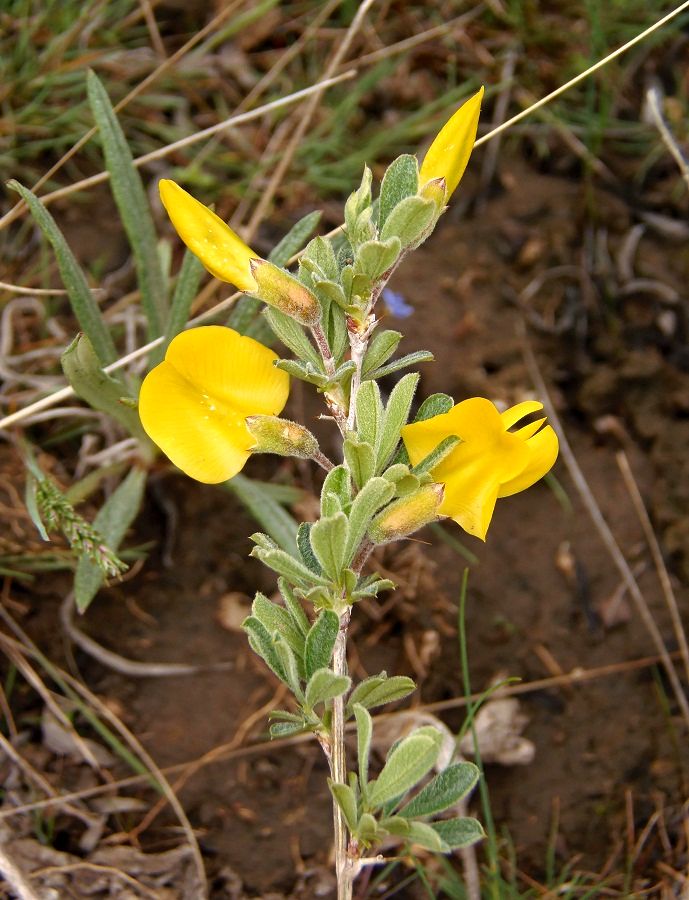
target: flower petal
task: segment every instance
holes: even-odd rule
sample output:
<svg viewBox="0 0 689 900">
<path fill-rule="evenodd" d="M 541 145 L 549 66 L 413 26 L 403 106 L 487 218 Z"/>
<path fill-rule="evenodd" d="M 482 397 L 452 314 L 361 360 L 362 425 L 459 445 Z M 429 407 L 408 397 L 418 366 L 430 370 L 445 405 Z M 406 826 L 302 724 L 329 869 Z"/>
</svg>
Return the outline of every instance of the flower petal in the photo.
<svg viewBox="0 0 689 900">
<path fill-rule="evenodd" d="M 524 401 L 512 407 L 511 407 L 501 414 L 505 429 L 509 429 L 524 417 L 530 414 L 538 411 L 543 408 L 543 404 L 538 401 Z"/>
<path fill-rule="evenodd" d="M 200 260 L 209 272 L 220 280 L 231 283 L 241 290 L 251 292 L 257 288 L 250 269 L 250 260 L 260 257 L 240 239 L 229 226 L 214 213 L 174 182 L 168 179 L 164 179 L 159 182 L 160 197 L 174 227 L 183 241 Z"/>
<path fill-rule="evenodd" d="M 185 331 L 176 336 L 168 348 L 165 359 L 189 382 L 201 393 L 232 408 L 236 412 L 245 416 L 252 414 L 277 415 L 284 408 L 289 392 L 289 375 L 272 365 L 278 356 L 263 345 L 249 337 L 242 336 L 232 329 L 220 326 L 205 326 Z"/>
<path fill-rule="evenodd" d="M 481 465 L 481 460 L 477 459 L 474 465 L 459 466 L 445 482 L 445 494 L 440 509 L 440 514 L 449 516 L 468 533 L 484 540 L 492 517 L 498 495 L 498 483 L 492 478 L 489 465 Z"/>
<path fill-rule="evenodd" d="M 483 86 L 475 95 L 467 100 L 453 115 L 437 135 L 426 154 L 420 169 L 420 186 L 438 177 L 445 178 L 447 191 L 446 198 L 450 197 L 456 188 L 466 168 L 475 141 L 481 102 L 484 91 Z"/>
<path fill-rule="evenodd" d="M 192 478 L 205 483 L 219 483 L 237 475 L 250 455 L 249 448 L 253 441 L 240 415 L 225 407 L 218 408 L 194 385 L 187 380 L 168 361 L 163 361 L 147 375 L 142 385 L 139 398 L 139 412 L 144 429 L 175 465 Z"/>
<path fill-rule="evenodd" d="M 526 489 L 542 478 L 552 467 L 558 455 L 559 444 L 557 436 L 552 427 L 548 425 L 527 440 L 525 446 L 529 449 L 530 457 L 527 465 L 519 475 L 501 484 L 498 495 L 500 498 L 509 496 Z"/>
</svg>

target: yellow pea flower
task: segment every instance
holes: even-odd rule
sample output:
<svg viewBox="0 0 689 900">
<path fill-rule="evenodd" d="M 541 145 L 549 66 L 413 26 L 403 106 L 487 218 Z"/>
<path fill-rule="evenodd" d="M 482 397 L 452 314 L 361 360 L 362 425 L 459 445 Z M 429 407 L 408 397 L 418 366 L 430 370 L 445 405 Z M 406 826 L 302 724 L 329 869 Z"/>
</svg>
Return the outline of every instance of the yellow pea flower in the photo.
<svg viewBox="0 0 689 900">
<path fill-rule="evenodd" d="M 233 284 L 242 291 L 253 292 L 257 286 L 251 271 L 250 261 L 261 258 L 237 236 L 233 230 L 214 213 L 173 181 L 163 178 L 159 183 L 160 197 L 174 227 L 185 244 L 200 260 L 208 271 L 218 279 Z"/>
<path fill-rule="evenodd" d="M 475 141 L 482 98 L 484 91 L 483 86 L 479 91 L 465 102 L 453 115 L 444 126 L 433 141 L 423 160 L 420 170 L 419 183 L 423 191 L 423 186 L 435 179 L 444 178 L 446 186 L 445 200 L 449 199 L 456 188 L 466 168 Z"/>
<path fill-rule="evenodd" d="M 139 398 L 139 414 L 146 433 L 180 469 L 192 478 L 205 483 L 220 483 L 234 476 L 243 468 L 256 442 L 246 425 L 246 417 L 253 415 L 275 415 L 285 407 L 289 390 L 289 375 L 272 365 L 278 357 L 264 345 L 229 328 L 218 326 L 205 326 L 182 332 L 173 339 L 168 348 L 164 360 L 147 375 L 142 385 Z"/>
<path fill-rule="evenodd" d="M 444 484 L 445 492 L 439 513 L 453 519 L 467 532 L 484 540 L 498 498 L 510 496 L 531 486 L 548 472 L 554 463 L 558 452 L 558 438 L 550 425 L 543 427 L 544 417 L 513 431 L 508 430 L 526 416 L 543 408 L 538 401 L 526 401 L 500 413 L 492 402 L 483 398 L 472 398 L 455 405 L 450 411 L 427 420 L 405 426 L 401 431 L 412 465 L 417 465 L 434 450 L 441 441 L 453 434 L 462 440 L 431 472 L 434 481 Z"/>
</svg>

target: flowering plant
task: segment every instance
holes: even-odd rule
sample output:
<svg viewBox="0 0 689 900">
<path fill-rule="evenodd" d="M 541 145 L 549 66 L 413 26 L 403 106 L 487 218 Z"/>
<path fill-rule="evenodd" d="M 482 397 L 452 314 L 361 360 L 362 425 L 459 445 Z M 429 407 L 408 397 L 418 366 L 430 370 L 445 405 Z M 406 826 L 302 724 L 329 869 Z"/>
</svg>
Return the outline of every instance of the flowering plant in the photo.
<svg viewBox="0 0 689 900">
<path fill-rule="evenodd" d="M 468 817 L 438 818 L 474 788 L 479 770 L 467 761 L 445 766 L 419 791 L 418 786 L 438 763 L 442 734 L 434 727 L 422 726 L 393 746 L 378 777 L 370 777 L 371 709 L 406 696 L 416 687 L 410 678 L 380 673 L 353 686 L 346 664 L 347 631 L 354 604 L 394 587 L 391 581 L 363 571 L 374 547 L 405 538 L 430 522 L 449 516 L 468 532 L 484 540 L 498 499 L 528 488 L 551 468 L 559 449 L 554 431 L 541 418 L 511 429 L 542 406 L 528 401 L 501 413 L 487 398 L 472 398 L 456 404 L 444 393 L 427 398 L 410 421 L 419 374 L 405 373 L 385 403 L 378 381 L 385 376 L 433 358 L 421 351 L 392 360 L 402 334 L 379 328 L 375 305 L 400 261 L 431 234 L 464 172 L 475 139 L 482 90 L 456 112 L 435 138 L 420 167 L 414 155 L 402 155 L 387 168 L 377 200 L 372 200 L 372 173 L 365 167 L 361 185 L 346 201 L 343 230 L 333 239 L 314 237 L 301 256 L 296 275 L 260 257 L 211 211 L 170 180 L 160 182 L 162 201 L 180 237 L 212 274 L 265 303 L 264 316 L 275 335 L 294 355 L 283 360 L 257 341 L 226 327 L 210 326 L 182 332 L 169 344 L 165 357 L 145 378 L 139 398 L 140 419 L 148 435 L 185 473 L 202 482 L 217 483 L 236 475 L 252 453 L 266 452 L 312 459 L 327 472 L 321 491 L 319 520 L 300 525 L 295 545 L 286 549 L 264 533 L 253 534 L 253 554 L 277 574 L 281 603 L 258 593 L 244 625 L 251 647 L 294 695 L 294 709 L 273 711 L 271 734 L 278 737 L 309 730 L 316 736 L 330 763 L 339 898 L 350 897 L 354 878 L 382 844 L 394 839 L 443 853 L 481 839 L 481 824 Z M 288 399 L 290 377 L 304 380 L 320 392 L 338 429 L 342 453 L 338 462 L 328 459 L 305 426 L 279 417 Z M 347 719 L 355 720 L 358 770 L 349 770 L 345 759 L 344 730 Z"/>
</svg>

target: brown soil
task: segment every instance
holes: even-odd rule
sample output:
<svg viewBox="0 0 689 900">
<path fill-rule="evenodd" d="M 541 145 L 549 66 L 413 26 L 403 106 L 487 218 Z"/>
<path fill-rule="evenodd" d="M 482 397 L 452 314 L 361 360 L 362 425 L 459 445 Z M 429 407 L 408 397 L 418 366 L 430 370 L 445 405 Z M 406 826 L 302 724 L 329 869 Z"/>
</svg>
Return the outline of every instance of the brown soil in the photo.
<svg viewBox="0 0 689 900">
<path fill-rule="evenodd" d="M 580 182 L 541 174 L 511 162 L 496 193 L 460 222 L 450 213 L 434 237 L 406 263 L 392 284 L 416 309 L 404 323 L 389 316 L 384 324 L 408 332 L 402 350 L 431 349 L 437 360 L 424 366 L 420 392 L 446 391 L 458 399 L 478 394 L 511 404 L 532 393 L 516 328 L 521 316 L 515 301 L 532 279 L 550 273 L 526 308 L 532 342 L 584 475 L 626 557 L 641 568 L 640 583 L 665 639 L 675 647 L 668 616 L 637 518 L 616 461 L 616 450 L 624 446 L 670 560 L 679 604 L 686 611 L 689 550 L 687 454 L 689 394 L 683 306 L 659 296 L 653 278 L 682 295 L 689 273 L 686 244 L 675 246 L 647 228 L 629 271 L 621 274 L 619 254 L 638 215 L 612 193 L 599 192 L 594 229 L 582 207 Z M 192 760 L 240 736 L 254 740 L 266 732 L 266 709 L 283 704 L 276 682 L 251 653 L 243 635 L 220 626 L 217 613 L 223 596 L 273 589 L 268 573 L 247 557 L 253 525 L 229 494 L 170 474 L 158 478 L 136 530 L 136 541 L 156 540 L 159 544 L 135 578 L 102 592 L 80 625 L 104 645 L 134 659 L 206 664 L 229 660 L 230 670 L 186 677 L 134 679 L 114 674 L 77 651 L 76 663 L 87 684 L 116 709 L 161 767 Z M 613 873 L 624 870 L 628 829 L 640 831 L 656 808 L 665 808 L 669 842 L 678 840 L 670 814 L 686 799 L 687 754 L 676 739 L 677 709 L 662 677 L 647 667 L 560 688 L 552 686 L 522 695 L 527 737 L 536 745 L 535 761 L 528 766 L 488 767 L 486 777 L 498 830 L 509 829 L 521 870 L 541 879 L 554 813 L 560 817 L 555 846 L 559 866 L 575 858 L 577 868 L 599 873 L 608 859 Z M 546 483 L 499 504 L 485 546 L 454 529 L 451 533 L 480 558 L 471 568 L 467 614 L 471 686 L 484 689 L 498 674 L 528 681 L 650 656 L 656 651 L 635 610 L 623 599 L 618 623 L 601 624 L 621 581 L 561 462 L 554 472 L 571 502 L 571 511 Z M 307 742 L 208 764 L 190 779 L 179 795 L 199 836 L 217 897 L 230 897 L 238 876 L 247 895 L 329 896 L 330 807 L 325 787 L 326 768 L 317 745 Z M 417 674 L 423 703 L 463 696 L 456 626 L 463 559 L 429 533 L 375 562 L 398 572 L 399 592 L 382 599 L 387 614 L 380 621 L 375 606 L 355 610 L 351 664 L 356 676 L 378 671 Z M 52 653 L 62 584 L 43 584 L 23 624 Z M 157 851 L 180 842 L 174 820 L 164 812 L 140 839 Z M 642 849 L 635 871 L 654 880 L 662 850 L 655 836 Z M 261 462 L 252 470 L 266 477 L 289 474 L 286 464 Z M 164 536 L 172 537 L 172 565 L 161 562 Z M 444 718 L 457 731 L 463 715 L 458 709 Z M 119 822 L 123 831 L 140 822 L 139 814 Z M 18 600 L 37 588 L 14 588 Z M 605 238 L 612 261 L 599 252 Z"/>
</svg>

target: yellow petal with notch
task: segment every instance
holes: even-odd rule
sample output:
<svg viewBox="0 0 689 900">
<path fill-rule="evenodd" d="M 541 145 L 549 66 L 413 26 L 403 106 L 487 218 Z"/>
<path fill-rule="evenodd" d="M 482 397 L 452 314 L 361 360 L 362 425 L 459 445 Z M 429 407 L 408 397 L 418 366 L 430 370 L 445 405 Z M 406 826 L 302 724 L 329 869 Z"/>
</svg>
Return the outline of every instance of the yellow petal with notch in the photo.
<svg viewBox="0 0 689 900">
<path fill-rule="evenodd" d="M 436 178 L 444 178 L 446 183 L 446 200 L 452 195 L 465 171 L 475 141 L 482 98 L 484 91 L 483 86 L 479 91 L 465 102 L 454 114 L 444 126 L 433 141 L 423 160 L 420 170 L 419 182 L 421 186 Z"/>
<path fill-rule="evenodd" d="M 164 179 L 158 183 L 161 199 L 173 225 L 182 240 L 199 259 L 210 273 L 218 279 L 233 284 L 242 291 L 251 292 L 256 291 L 256 283 L 251 273 L 250 260 L 261 258 L 244 243 L 226 223 L 172 180 Z"/>
</svg>

